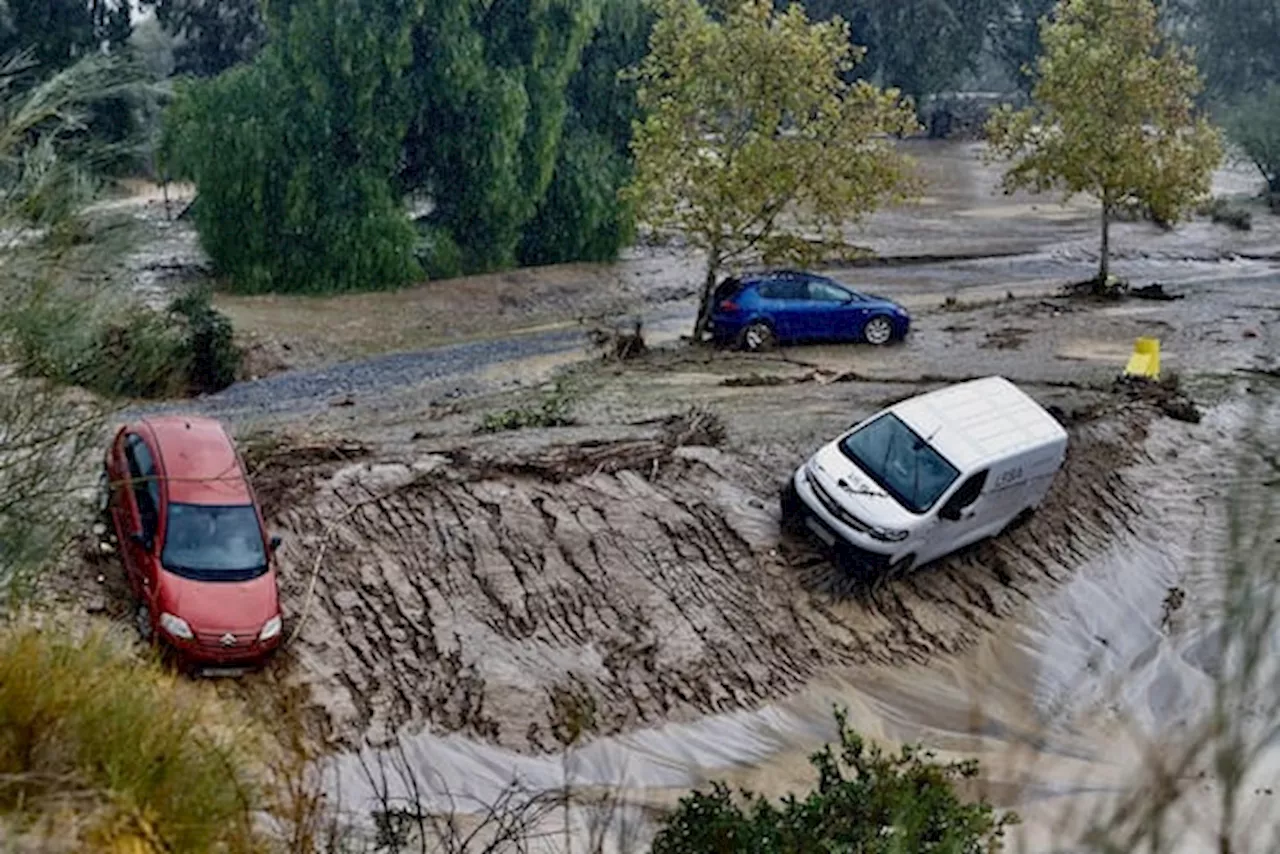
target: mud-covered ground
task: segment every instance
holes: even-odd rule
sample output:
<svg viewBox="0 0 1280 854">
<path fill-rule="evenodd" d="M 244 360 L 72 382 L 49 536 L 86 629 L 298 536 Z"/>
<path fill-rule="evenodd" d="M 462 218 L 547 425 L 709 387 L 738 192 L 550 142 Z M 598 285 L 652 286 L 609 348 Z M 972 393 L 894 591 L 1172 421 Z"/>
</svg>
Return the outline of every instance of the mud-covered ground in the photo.
<svg viewBox="0 0 1280 854">
<path fill-rule="evenodd" d="M 883 721 L 919 721 L 926 734 L 967 732 L 963 709 L 937 702 L 955 671 L 1008 664 L 984 651 L 993 638 L 1022 632 L 1099 560 L 1114 560 L 1117 543 L 1151 542 L 1153 488 L 1184 497 L 1195 492 L 1175 463 L 1179 443 L 1233 442 L 1221 412 L 1275 390 L 1280 228 L 1268 219 L 1244 235 L 1201 221 L 1168 235 L 1141 223 L 1118 228 L 1116 269 L 1140 285 L 1161 281 L 1175 300 L 1096 302 L 1058 296 L 1062 283 L 1087 277 L 1095 265 L 1092 211 L 974 200 L 988 175 L 943 159 L 932 165 L 948 180 L 920 211 L 887 213 L 871 224 L 871 237 L 885 252 L 982 256 L 836 272 L 842 278 L 905 303 L 914 313 L 913 335 L 900 347 L 802 346 L 756 357 L 697 348 L 676 341 L 691 321 L 691 261 L 676 248 L 647 249 L 606 271 L 588 266 L 513 273 L 524 284 L 481 334 L 475 323 L 503 293 L 495 278 L 320 302 L 222 299 L 238 320 L 281 331 L 302 366 L 198 400 L 161 406 L 207 412 L 225 419 L 242 439 L 272 528 L 286 537 L 279 559 L 288 644 L 267 669 L 218 688 L 252 703 L 299 697 L 318 733 L 344 751 L 396 737 L 449 736 L 533 756 L 670 723 L 695 723 L 801 696 L 832 679 L 879 685 L 898 672 L 910 687 L 883 692 L 856 722 L 867 732 Z M 820 444 L 886 404 L 948 382 L 992 374 L 1007 375 L 1060 415 L 1071 433 L 1068 460 L 1041 514 L 1009 534 L 869 591 L 833 569 L 822 554 L 778 531 L 777 492 L 786 475 Z M 129 606 L 117 564 L 97 557 L 77 562 L 50 584 L 52 597 L 126 624 Z M 591 353 L 571 309 L 584 306 L 641 315 L 654 350 L 638 360 L 610 363 Z M 1180 395 L 1141 393 L 1114 384 L 1136 337 L 1160 337 L 1166 371 L 1180 376 Z M 570 426 L 479 434 L 484 416 L 510 408 L 537 408 L 552 398 L 564 403 Z M 1090 617 L 1088 631 L 1063 623 L 1067 635 L 1087 634 L 1112 653 L 1128 646 L 1129 627 Z M 456 312 L 473 308 L 448 339 L 410 328 L 414 312 Z M 994 680 L 1011 696 L 1036 690 L 1029 664 Z M 1159 615 L 1166 588 L 1147 578 L 1134 609 Z M 328 351 L 319 332 L 339 313 L 349 317 Z M 1202 426 L 1185 423 L 1187 399 L 1210 416 Z M 144 254 L 130 261 L 144 271 L 159 262 Z"/>
</svg>

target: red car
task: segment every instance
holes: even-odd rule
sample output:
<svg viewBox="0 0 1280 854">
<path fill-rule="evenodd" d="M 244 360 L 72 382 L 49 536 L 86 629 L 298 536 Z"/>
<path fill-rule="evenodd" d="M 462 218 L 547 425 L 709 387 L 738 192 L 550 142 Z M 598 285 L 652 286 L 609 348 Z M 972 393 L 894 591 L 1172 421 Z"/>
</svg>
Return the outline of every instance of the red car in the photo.
<svg viewBox="0 0 1280 854">
<path fill-rule="evenodd" d="M 280 539 L 268 537 L 242 461 L 225 429 L 214 419 L 186 416 L 147 418 L 120 429 L 106 455 L 104 501 L 133 593 L 139 603 L 138 622 L 145 637 L 161 639 L 190 664 L 241 665 L 257 662 L 280 645 L 282 626 L 273 556 Z"/>
</svg>

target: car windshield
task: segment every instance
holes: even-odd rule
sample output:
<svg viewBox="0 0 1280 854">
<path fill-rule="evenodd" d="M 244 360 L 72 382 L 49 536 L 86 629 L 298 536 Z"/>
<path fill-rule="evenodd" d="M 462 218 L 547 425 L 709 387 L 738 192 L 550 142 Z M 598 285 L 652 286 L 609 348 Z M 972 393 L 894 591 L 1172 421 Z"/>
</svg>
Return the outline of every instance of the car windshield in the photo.
<svg viewBox="0 0 1280 854">
<path fill-rule="evenodd" d="M 887 413 L 847 436 L 840 444 L 841 451 L 905 508 L 915 514 L 922 514 L 930 509 L 960 475 L 957 469 L 895 415 Z"/>
<path fill-rule="evenodd" d="M 253 578 L 267 571 L 267 558 L 258 517 L 252 505 L 218 506 L 173 503 L 168 506 L 164 547 L 161 556 L 163 567 L 173 573 L 196 580 L 217 581 L 238 581 Z"/>
</svg>

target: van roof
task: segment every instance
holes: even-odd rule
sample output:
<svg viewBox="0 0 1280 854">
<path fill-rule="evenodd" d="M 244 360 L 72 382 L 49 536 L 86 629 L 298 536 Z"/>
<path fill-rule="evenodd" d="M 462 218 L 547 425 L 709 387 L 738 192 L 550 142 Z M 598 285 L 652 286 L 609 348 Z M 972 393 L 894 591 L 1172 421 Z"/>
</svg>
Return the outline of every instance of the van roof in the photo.
<svg viewBox="0 0 1280 854">
<path fill-rule="evenodd" d="M 989 377 L 946 387 L 896 404 L 889 409 L 922 437 L 928 439 L 935 449 L 963 471 L 978 469 L 1009 456 L 1038 446 L 1066 441 L 1067 434 L 1061 425 L 1034 400 L 1003 377 Z"/>
</svg>

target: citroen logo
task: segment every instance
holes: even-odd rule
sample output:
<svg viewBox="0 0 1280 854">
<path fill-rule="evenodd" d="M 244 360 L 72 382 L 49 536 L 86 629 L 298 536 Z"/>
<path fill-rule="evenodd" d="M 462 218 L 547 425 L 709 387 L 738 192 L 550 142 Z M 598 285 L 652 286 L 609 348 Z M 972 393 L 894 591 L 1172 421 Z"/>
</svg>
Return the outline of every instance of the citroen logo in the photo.
<svg viewBox="0 0 1280 854">
<path fill-rule="evenodd" d="M 236 643 L 236 639 L 235 635 L 231 633 L 227 633 L 220 638 L 220 642 L 223 647 L 233 647 Z"/>
</svg>

